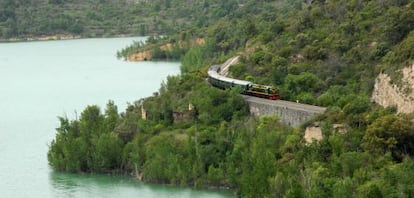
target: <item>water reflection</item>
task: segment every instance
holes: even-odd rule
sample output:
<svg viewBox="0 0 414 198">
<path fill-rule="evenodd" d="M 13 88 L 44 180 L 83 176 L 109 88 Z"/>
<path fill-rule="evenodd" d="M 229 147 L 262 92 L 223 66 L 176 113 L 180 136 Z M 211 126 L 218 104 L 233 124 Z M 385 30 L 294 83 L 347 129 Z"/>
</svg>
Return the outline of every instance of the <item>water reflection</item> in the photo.
<svg viewBox="0 0 414 198">
<path fill-rule="evenodd" d="M 128 103 L 150 95 L 159 88 L 160 83 L 169 75 L 179 74 L 179 63 L 163 62 L 144 62 L 136 63 L 117 60 L 114 55 L 120 49 L 140 38 L 118 38 L 114 39 L 85 39 L 66 41 L 7 43 L 0 44 L 0 150 L 0 197 L 10 198 L 19 197 L 129 197 L 209 197 L 218 193 L 193 191 L 186 189 L 147 185 L 138 182 L 128 177 L 51 173 L 46 156 L 50 142 L 55 138 L 56 130 L 59 123 L 56 117 L 66 115 L 71 119 L 76 118 L 74 111 L 79 113 L 88 105 L 97 104 L 103 108 L 109 100 L 114 100 L 120 111 L 124 111 Z M 217 197 L 224 197 L 219 192 Z"/>
<path fill-rule="evenodd" d="M 228 191 L 195 190 L 190 188 L 182 188 L 163 185 L 145 184 L 127 176 L 99 175 L 88 174 L 84 175 L 64 173 L 51 172 L 50 175 L 51 186 L 53 186 L 52 190 L 54 197 L 138 197 L 142 198 L 163 197 L 175 198 L 188 197 L 192 197 L 196 198 L 203 197 L 214 198 L 229 197 L 233 197 L 232 192 Z"/>
</svg>

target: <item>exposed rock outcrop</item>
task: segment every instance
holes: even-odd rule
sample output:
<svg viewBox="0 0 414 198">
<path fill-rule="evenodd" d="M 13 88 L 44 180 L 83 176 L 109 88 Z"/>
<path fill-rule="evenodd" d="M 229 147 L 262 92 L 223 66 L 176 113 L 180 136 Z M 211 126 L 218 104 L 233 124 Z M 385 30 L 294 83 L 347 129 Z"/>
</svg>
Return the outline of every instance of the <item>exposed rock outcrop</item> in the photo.
<svg viewBox="0 0 414 198">
<path fill-rule="evenodd" d="M 372 99 L 375 102 L 384 107 L 388 107 L 395 106 L 398 113 L 410 113 L 414 112 L 414 63 L 410 66 L 402 69 L 402 74 L 401 85 L 391 84 L 391 78 L 386 74 L 381 74 L 376 78 L 375 83 Z"/>
<path fill-rule="evenodd" d="M 147 50 L 143 51 L 140 51 L 132 54 L 128 56 L 127 60 L 130 61 L 147 61 L 152 60 L 153 57 L 152 50 Z M 188 46 L 201 45 L 205 44 L 205 39 L 203 38 L 195 38 L 197 39 L 193 39 L 185 41 L 180 41 L 177 45 L 181 48 L 187 48 Z M 174 45 L 171 43 L 166 43 L 168 44 L 161 45 L 159 48 L 159 50 L 164 51 L 169 51 L 173 50 Z"/>
<path fill-rule="evenodd" d="M 128 61 L 145 61 L 150 60 L 152 59 L 152 55 L 151 51 L 147 50 L 149 51 L 138 52 L 133 54 L 128 57 Z"/>
<path fill-rule="evenodd" d="M 314 125 L 312 126 L 308 126 L 305 131 L 304 138 L 306 142 L 306 143 L 310 144 L 311 143 L 314 141 L 319 141 L 323 139 L 322 131 L 319 125 Z"/>
</svg>

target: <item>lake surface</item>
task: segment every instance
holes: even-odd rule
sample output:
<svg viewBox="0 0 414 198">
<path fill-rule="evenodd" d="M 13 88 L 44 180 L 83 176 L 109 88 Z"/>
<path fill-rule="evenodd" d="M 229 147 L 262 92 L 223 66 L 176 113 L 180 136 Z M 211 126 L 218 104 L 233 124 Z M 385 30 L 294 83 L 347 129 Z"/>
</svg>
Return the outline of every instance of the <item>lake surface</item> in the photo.
<svg viewBox="0 0 414 198">
<path fill-rule="evenodd" d="M 92 175 L 83 175 L 59 173 L 53 172 L 48 165 L 47 158 L 48 145 L 55 136 L 55 128 L 59 126 L 57 116 L 66 116 L 73 119 L 80 114 L 87 105 L 98 104 L 103 110 L 109 99 L 115 101 L 119 111 L 124 111 L 128 103 L 132 103 L 140 98 L 146 97 L 157 91 L 161 83 L 169 75 L 177 75 L 179 71 L 179 63 L 173 62 L 126 62 L 115 58 L 116 51 L 121 49 L 135 40 L 143 40 L 139 38 L 87 39 L 60 41 L 10 43 L 0 43 L 0 197 L 7 197 L 181 197 L 231 197 L 232 193 L 219 191 L 200 191 L 187 188 L 179 188 L 144 184 L 126 176 Z"/>
</svg>

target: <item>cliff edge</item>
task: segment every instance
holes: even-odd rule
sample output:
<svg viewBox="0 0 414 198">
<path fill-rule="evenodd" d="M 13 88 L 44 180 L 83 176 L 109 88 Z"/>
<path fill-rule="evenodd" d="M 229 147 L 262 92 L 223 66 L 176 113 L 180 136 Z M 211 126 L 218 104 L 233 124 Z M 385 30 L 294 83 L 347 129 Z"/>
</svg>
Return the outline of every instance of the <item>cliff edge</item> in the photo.
<svg viewBox="0 0 414 198">
<path fill-rule="evenodd" d="M 388 107 L 395 106 L 398 113 L 410 113 L 414 112 L 414 62 L 412 65 L 408 67 L 402 69 L 401 73 L 402 73 L 401 85 L 392 84 L 390 76 L 386 74 L 382 73 L 377 77 L 375 81 L 374 90 L 372 96 L 372 100 L 380 105 L 384 107 Z"/>
</svg>

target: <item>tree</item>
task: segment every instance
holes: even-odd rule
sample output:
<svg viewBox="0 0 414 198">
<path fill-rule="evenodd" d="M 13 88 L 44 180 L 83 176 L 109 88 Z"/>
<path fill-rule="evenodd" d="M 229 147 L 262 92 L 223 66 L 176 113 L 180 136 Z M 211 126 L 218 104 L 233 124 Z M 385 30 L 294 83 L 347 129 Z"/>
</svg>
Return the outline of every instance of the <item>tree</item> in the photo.
<svg viewBox="0 0 414 198">
<path fill-rule="evenodd" d="M 304 72 L 298 75 L 296 75 L 288 74 L 284 80 L 284 85 L 286 90 L 288 90 L 290 95 L 289 99 L 291 99 L 296 100 L 301 98 L 297 97 L 301 94 L 308 93 L 315 93 L 319 92 L 323 90 L 325 86 L 323 82 L 314 74 L 306 72 Z"/>
<path fill-rule="evenodd" d="M 343 109 L 345 113 L 350 114 L 350 115 L 353 114 L 353 115 L 360 114 L 366 111 L 370 108 L 370 103 L 371 105 L 370 99 L 367 97 L 369 96 L 355 96 L 349 103 L 345 105 Z"/>
<path fill-rule="evenodd" d="M 199 47 L 194 47 L 189 50 L 184 56 L 182 60 L 181 72 L 184 73 L 195 71 L 199 69 L 205 63 L 203 62 L 204 56 L 204 51 L 202 46 L 197 46 Z"/>
<path fill-rule="evenodd" d="M 341 180 L 337 180 L 333 187 L 333 198 L 345 198 L 352 197 L 353 194 L 352 181 L 349 177 L 347 177 Z"/>
<path fill-rule="evenodd" d="M 389 41 L 392 45 L 396 44 L 403 40 L 410 32 L 410 31 L 414 29 L 414 12 L 413 10 L 409 10 L 402 12 L 402 8 L 394 7 L 390 7 L 385 14 L 386 16 L 386 25 L 384 26 L 385 30 L 384 29 L 385 36 Z"/>
<path fill-rule="evenodd" d="M 177 170 L 173 168 L 172 170 L 170 165 L 177 163 L 174 159 L 175 159 L 175 152 L 176 150 L 174 146 L 174 139 L 168 133 L 162 133 L 158 135 L 151 138 L 147 143 L 145 157 L 146 155 L 146 160 L 144 164 L 144 179 L 148 181 L 153 181 L 165 183 L 169 183 L 173 178 L 169 177 L 175 174 Z"/>
<path fill-rule="evenodd" d="M 82 135 L 83 135 L 87 138 L 97 137 L 99 134 L 103 132 L 102 130 L 103 128 L 104 118 L 100 111 L 100 109 L 97 105 L 93 105 L 91 106 L 87 106 L 83 112 L 81 114 L 79 122 L 80 122 L 80 128 Z"/>
<path fill-rule="evenodd" d="M 411 120 L 403 117 L 399 117 L 395 115 L 386 115 L 379 118 L 372 123 L 368 128 L 364 136 L 364 148 L 374 154 L 379 155 L 383 155 L 388 152 L 390 152 L 395 160 L 400 161 L 406 156 L 414 154 L 414 126 Z"/>
<path fill-rule="evenodd" d="M 116 170 L 120 168 L 120 164 L 122 153 L 121 154 L 122 148 L 122 144 L 120 140 L 115 133 L 105 133 L 100 136 L 97 142 L 94 151 L 95 149 L 94 158 L 94 166 L 92 167 L 94 171 L 101 172 Z"/>
<path fill-rule="evenodd" d="M 56 170 L 74 172 L 85 171 L 87 170 L 86 163 L 86 158 L 85 158 L 87 150 L 85 143 L 80 136 L 79 121 L 74 121 L 70 122 L 67 118 L 59 117 L 60 126 L 57 130 L 56 138 L 52 142 L 49 148 L 48 155 L 48 160 L 50 165 Z"/>
<path fill-rule="evenodd" d="M 381 191 L 377 185 L 373 182 L 367 182 L 366 184 L 362 185 L 358 188 L 358 197 L 375 198 L 382 198 L 383 196 Z"/>
<path fill-rule="evenodd" d="M 270 195 L 271 190 L 270 181 L 275 175 L 276 170 L 275 165 L 276 160 L 275 156 L 279 153 L 278 149 L 283 145 L 284 139 L 281 131 L 275 130 L 275 126 L 281 127 L 277 117 L 262 117 L 254 134 L 251 144 L 247 144 L 248 148 L 243 154 L 242 158 L 243 160 L 241 165 L 242 171 L 240 182 L 241 191 L 244 196 L 253 197 L 257 196 L 260 197 L 266 197 Z"/>
<path fill-rule="evenodd" d="M 112 132 L 118 124 L 120 118 L 118 112 L 117 107 L 112 100 L 107 103 L 105 111 L 105 118 L 104 123 L 106 132 Z"/>
</svg>

